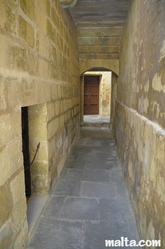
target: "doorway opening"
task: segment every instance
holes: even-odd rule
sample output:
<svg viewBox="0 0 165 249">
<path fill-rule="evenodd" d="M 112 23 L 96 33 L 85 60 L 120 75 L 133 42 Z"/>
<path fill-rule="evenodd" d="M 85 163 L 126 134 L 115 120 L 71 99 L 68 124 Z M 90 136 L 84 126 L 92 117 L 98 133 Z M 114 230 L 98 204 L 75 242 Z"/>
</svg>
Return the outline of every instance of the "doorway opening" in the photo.
<svg viewBox="0 0 165 249">
<path fill-rule="evenodd" d="M 84 115 L 98 115 L 99 113 L 99 83 L 100 81 L 99 76 L 93 76 L 85 75 L 84 78 Z"/>
<path fill-rule="evenodd" d="M 25 184 L 25 188 L 26 198 L 28 199 L 31 195 L 31 181 L 30 164 L 30 160 L 29 143 L 29 131 L 28 114 L 28 107 L 22 107 L 21 111 L 22 121 L 22 146 L 23 160 L 24 168 Z"/>
<path fill-rule="evenodd" d="M 83 74 L 83 76 L 81 79 L 81 86 L 82 84 L 81 90 L 82 92 L 81 97 L 81 101 L 82 111 L 81 110 L 82 119 L 81 117 L 82 122 L 81 124 L 87 126 L 85 125 L 104 126 L 110 126 L 111 106 L 111 96 L 112 72 L 110 71 L 88 71 Z"/>
<path fill-rule="evenodd" d="M 45 206 L 48 199 L 49 181 L 49 169 L 47 147 L 47 107 L 45 103 L 41 104 L 23 107 L 21 108 L 22 124 L 22 149 L 24 168 L 24 175 L 25 191 L 27 202 L 27 218 L 29 234 L 33 231 L 33 229 L 41 214 Z"/>
</svg>

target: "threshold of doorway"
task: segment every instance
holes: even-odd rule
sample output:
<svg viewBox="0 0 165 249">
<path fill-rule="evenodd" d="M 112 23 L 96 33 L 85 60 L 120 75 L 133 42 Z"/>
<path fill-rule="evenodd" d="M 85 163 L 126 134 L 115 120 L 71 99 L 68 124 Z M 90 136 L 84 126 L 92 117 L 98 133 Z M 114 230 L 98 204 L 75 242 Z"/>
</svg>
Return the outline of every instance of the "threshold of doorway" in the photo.
<svg viewBox="0 0 165 249">
<path fill-rule="evenodd" d="M 83 123 L 82 121 L 81 126 L 85 126 L 100 127 L 110 127 L 110 116 L 93 115 L 84 115 L 83 118 Z"/>
<path fill-rule="evenodd" d="M 28 227 L 28 231 L 29 237 L 31 236 L 33 231 L 43 212 L 46 206 L 49 196 L 48 194 L 32 194 L 30 198 L 28 199 L 27 206 L 27 215 Z"/>
</svg>

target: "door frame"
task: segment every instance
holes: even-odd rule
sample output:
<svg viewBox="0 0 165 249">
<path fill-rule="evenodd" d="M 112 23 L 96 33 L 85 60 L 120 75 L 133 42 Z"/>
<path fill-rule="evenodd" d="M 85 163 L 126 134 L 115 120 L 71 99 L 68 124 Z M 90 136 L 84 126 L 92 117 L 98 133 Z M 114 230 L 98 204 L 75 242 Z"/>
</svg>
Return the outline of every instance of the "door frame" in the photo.
<svg viewBox="0 0 165 249">
<path fill-rule="evenodd" d="M 84 110 L 84 115 L 99 115 L 100 113 L 100 76 L 98 75 L 84 75 L 84 108 L 85 108 L 85 103 L 86 103 L 88 107 L 87 106 L 88 111 L 87 112 L 89 113 L 85 114 L 85 109 Z M 92 104 L 90 100 L 91 100 L 91 96 L 93 96 L 92 91 L 91 93 L 91 88 L 88 95 L 87 93 L 87 97 L 88 99 L 89 100 L 85 101 L 85 92 L 86 94 L 85 87 L 89 84 L 92 88 L 92 86 L 97 87 L 98 94 L 94 94 L 97 98 L 96 106 L 97 108 L 97 113 L 90 113 L 90 107 Z M 89 80 L 85 79 L 86 78 L 90 77 L 88 78 L 93 77 L 97 80 L 96 81 L 92 79 L 90 80 L 92 81 L 86 82 Z M 89 87 L 88 88 L 89 90 Z"/>
<path fill-rule="evenodd" d="M 84 117 L 83 119 L 84 115 L 84 78 L 85 74 L 87 76 L 98 76 L 99 78 L 99 112 L 98 116 L 100 113 L 100 80 L 102 76 L 102 73 L 100 72 L 90 73 L 92 72 L 88 71 L 86 72 L 80 76 L 80 85 L 81 83 L 80 92 L 80 101 L 81 105 L 79 106 L 81 106 L 80 111 L 81 112 L 80 115 L 80 124 L 82 125 L 84 121 Z"/>
</svg>

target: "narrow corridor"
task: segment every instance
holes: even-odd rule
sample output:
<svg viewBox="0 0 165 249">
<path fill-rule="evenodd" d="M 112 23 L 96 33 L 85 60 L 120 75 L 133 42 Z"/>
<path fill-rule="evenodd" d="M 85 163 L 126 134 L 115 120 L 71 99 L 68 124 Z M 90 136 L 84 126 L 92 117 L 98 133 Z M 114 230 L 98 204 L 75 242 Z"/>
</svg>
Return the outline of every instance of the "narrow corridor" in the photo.
<svg viewBox="0 0 165 249">
<path fill-rule="evenodd" d="M 108 128 L 98 127 L 83 127 L 81 130 L 81 135 L 76 144 L 70 156 L 60 177 L 54 187 L 50 196 L 47 207 L 40 220 L 34 232 L 27 245 L 27 249 L 100 249 L 105 248 L 105 240 L 120 240 L 121 237 L 128 237 L 129 240 L 133 239 L 138 241 L 138 235 L 132 210 L 128 198 L 128 196 L 121 169 L 114 140 Z"/>
</svg>

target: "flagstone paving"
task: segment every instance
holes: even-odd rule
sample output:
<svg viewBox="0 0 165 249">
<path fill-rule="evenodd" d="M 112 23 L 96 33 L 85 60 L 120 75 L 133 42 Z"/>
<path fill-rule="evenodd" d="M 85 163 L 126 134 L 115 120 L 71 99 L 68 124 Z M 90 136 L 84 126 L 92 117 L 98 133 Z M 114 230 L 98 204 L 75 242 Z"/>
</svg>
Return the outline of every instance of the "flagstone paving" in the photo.
<svg viewBox="0 0 165 249">
<path fill-rule="evenodd" d="M 121 240 L 121 237 L 126 237 L 130 240 L 139 240 L 139 238 L 133 213 L 129 202 L 127 190 L 123 177 L 114 140 L 109 128 L 103 127 L 85 127 L 81 129 L 81 136 L 77 141 L 67 162 L 66 163 L 62 173 L 50 194 L 49 200 L 46 208 L 32 235 L 27 244 L 27 249 L 106 249 L 105 240 Z M 109 247 L 112 248 L 136 248 L 134 247 L 120 247 Z"/>
</svg>

